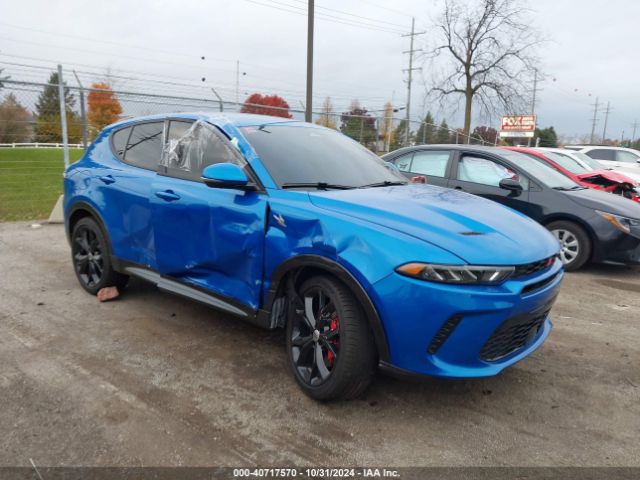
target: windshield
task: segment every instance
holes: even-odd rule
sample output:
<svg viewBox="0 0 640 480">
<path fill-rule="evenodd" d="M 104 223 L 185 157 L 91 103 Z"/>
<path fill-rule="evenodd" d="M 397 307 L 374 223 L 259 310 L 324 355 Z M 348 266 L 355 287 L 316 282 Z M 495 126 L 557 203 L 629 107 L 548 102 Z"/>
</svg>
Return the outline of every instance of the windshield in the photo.
<svg viewBox="0 0 640 480">
<path fill-rule="evenodd" d="M 544 156 L 553 161 L 570 172 L 575 174 L 579 174 L 584 173 L 591 170 L 581 164 L 574 158 L 569 155 L 562 154 L 549 151 L 544 151 L 543 154 Z"/>
<path fill-rule="evenodd" d="M 295 184 L 315 184 L 338 185 L 344 187 L 361 187 L 374 184 L 407 182 L 402 175 L 387 168 L 384 161 L 370 151 L 346 136 L 336 131 L 319 127 L 285 124 L 275 124 L 241 128 L 242 132 L 253 147 L 271 176 L 279 187 Z M 307 185 L 306 188 L 314 188 Z"/>
<path fill-rule="evenodd" d="M 596 160 L 590 157 L 583 152 L 575 151 L 568 154 L 577 158 L 584 163 L 593 169 L 598 170 L 606 168 Z"/>
<path fill-rule="evenodd" d="M 527 174 L 535 180 L 542 183 L 550 188 L 559 189 L 573 189 L 582 188 L 572 180 L 541 161 L 537 161 L 524 154 L 511 151 L 505 151 L 500 154 L 512 162 L 523 170 Z"/>
</svg>

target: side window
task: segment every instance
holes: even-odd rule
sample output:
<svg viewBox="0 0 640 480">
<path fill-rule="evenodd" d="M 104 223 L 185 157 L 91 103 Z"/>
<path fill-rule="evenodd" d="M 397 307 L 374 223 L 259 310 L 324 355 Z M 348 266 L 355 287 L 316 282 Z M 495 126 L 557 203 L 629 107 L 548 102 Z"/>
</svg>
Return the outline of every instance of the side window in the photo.
<svg viewBox="0 0 640 480">
<path fill-rule="evenodd" d="M 162 160 L 160 165 L 159 172 L 173 177 L 189 180 L 200 181 L 202 172 L 205 167 L 216 163 L 231 162 L 244 166 L 245 162 L 240 153 L 226 141 L 222 134 L 218 133 L 214 127 L 200 121 L 195 122 L 188 125 L 181 121 L 170 121 L 168 139 L 162 154 Z"/>
<path fill-rule="evenodd" d="M 430 176 L 441 177 L 445 177 L 447 165 L 448 163 L 450 154 L 446 151 L 418 151 L 414 153 L 410 172 Z"/>
<path fill-rule="evenodd" d="M 167 135 L 167 142 L 176 141 L 182 138 L 192 126 L 194 122 L 190 121 L 185 121 L 171 120 L 169 123 Z"/>
<path fill-rule="evenodd" d="M 529 186 L 529 182 L 527 178 L 518 174 L 518 173 L 511 169 L 488 159 L 465 155 L 460 160 L 458 164 L 458 180 L 481 184 L 489 186 L 499 187 L 500 181 L 505 178 L 509 178 L 520 181 L 524 189 L 527 190 Z"/>
<path fill-rule="evenodd" d="M 121 160 L 124 158 L 124 154 L 126 146 L 129 136 L 131 132 L 131 127 L 118 130 L 112 134 L 112 139 L 113 149 L 118 158 Z"/>
<path fill-rule="evenodd" d="M 615 155 L 615 151 L 610 149 L 593 149 L 586 152 L 585 153 L 592 158 L 597 160 L 614 161 L 616 160 Z"/>
<path fill-rule="evenodd" d="M 623 151 L 618 151 L 616 152 L 617 156 L 617 161 L 627 163 L 635 163 L 639 161 L 640 161 L 640 157 L 635 154 L 631 152 Z"/>
<path fill-rule="evenodd" d="M 164 122 L 153 122 L 134 125 L 129 139 L 124 156 L 124 161 L 134 166 L 156 171 L 162 152 L 162 138 Z"/>
<path fill-rule="evenodd" d="M 409 153 L 398 158 L 394 161 L 395 164 L 401 172 L 409 172 L 410 170 L 411 161 L 413 153 Z"/>
</svg>

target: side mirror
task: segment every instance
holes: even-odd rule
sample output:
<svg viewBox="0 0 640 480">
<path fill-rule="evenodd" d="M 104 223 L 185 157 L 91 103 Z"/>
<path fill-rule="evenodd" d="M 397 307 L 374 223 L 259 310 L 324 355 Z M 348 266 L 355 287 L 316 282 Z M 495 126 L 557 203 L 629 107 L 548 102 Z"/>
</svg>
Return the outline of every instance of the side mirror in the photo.
<svg viewBox="0 0 640 480">
<path fill-rule="evenodd" d="M 519 181 L 515 180 L 511 178 L 503 178 L 499 183 L 499 187 L 503 189 L 508 190 L 515 192 L 522 192 L 523 188 Z"/>
<path fill-rule="evenodd" d="M 240 166 L 232 163 L 218 163 L 206 167 L 202 173 L 202 179 L 205 184 L 210 187 L 215 188 L 236 189 L 248 191 L 256 190 L 256 184 L 250 183 L 247 176 Z"/>
</svg>

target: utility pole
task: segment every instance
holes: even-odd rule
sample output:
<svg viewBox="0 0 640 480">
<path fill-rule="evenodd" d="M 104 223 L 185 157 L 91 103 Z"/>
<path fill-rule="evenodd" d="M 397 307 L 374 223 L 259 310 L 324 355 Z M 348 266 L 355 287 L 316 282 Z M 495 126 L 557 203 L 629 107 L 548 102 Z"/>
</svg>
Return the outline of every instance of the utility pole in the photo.
<svg viewBox="0 0 640 480">
<path fill-rule="evenodd" d="M 631 141 L 632 145 L 635 141 L 636 139 L 636 130 L 639 125 L 637 120 L 631 125 L 633 129 L 633 132 Z"/>
<path fill-rule="evenodd" d="M 536 98 L 538 90 L 537 84 L 538 82 L 538 73 L 537 69 L 534 69 L 533 91 L 532 96 L 531 115 L 535 115 Z M 531 138 L 529 138 L 528 141 L 528 146 L 532 145 L 531 144 Z"/>
<path fill-rule="evenodd" d="M 66 114 L 65 95 L 63 77 L 62 65 L 58 64 L 57 68 L 58 74 L 58 84 L 59 104 L 61 123 L 61 130 L 63 145 L 63 154 L 65 170 L 69 167 L 69 156 L 68 135 Z"/>
<path fill-rule="evenodd" d="M 606 134 L 608 119 L 609 114 L 611 110 L 610 107 L 610 103 L 608 100 L 607 105 L 605 112 L 605 118 L 603 132 L 603 138 L 602 143 L 604 144 L 606 140 Z"/>
<path fill-rule="evenodd" d="M 415 32 L 415 17 L 412 17 L 411 33 L 402 35 L 404 37 L 410 37 L 410 49 L 402 53 L 409 54 L 409 68 L 404 70 L 408 72 L 407 89 L 406 119 L 405 134 L 405 146 L 408 146 L 409 142 L 410 128 L 410 112 L 411 96 L 412 74 L 413 70 L 421 70 L 421 68 L 413 68 L 413 54 L 417 51 L 421 51 L 421 49 L 414 49 L 414 37 L 416 36 L 425 34 L 427 32 Z"/>
<path fill-rule="evenodd" d="M 308 0 L 308 21 L 307 44 L 307 51 L 306 94 L 305 122 L 312 123 L 312 101 L 313 79 L 313 53 L 314 31 L 314 0 Z"/>
<path fill-rule="evenodd" d="M 597 117 L 599 104 L 599 99 L 597 96 L 596 99 L 594 107 L 594 112 L 592 122 L 592 128 L 590 138 L 590 144 L 594 144 L 595 129 L 597 121 Z"/>
<path fill-rule="evenodd" d="M 236 65 L 236 86 L 235 84 L 236 96 L 235 101 L 237 106 L 239 106 L 239 60 L 237 60 Z"/>
<path fill-rule="evenodd" d="M 80 94 L 80 106 L 82 125 L 82 129 L 83 147 L 86 151 L 88 141 L 87 122 L 86 112 L 85 109 L 84 90 L 83 86 L 79 79 L 75 70 L 72 71 L 80 88 L 79 92 Z"/>
</svg>

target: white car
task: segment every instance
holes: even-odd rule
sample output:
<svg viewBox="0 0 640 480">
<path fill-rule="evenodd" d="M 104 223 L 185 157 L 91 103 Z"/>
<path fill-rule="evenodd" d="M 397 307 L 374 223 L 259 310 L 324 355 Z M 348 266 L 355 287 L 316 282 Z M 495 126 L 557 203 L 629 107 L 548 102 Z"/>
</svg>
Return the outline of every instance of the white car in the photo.
<svg viewBox="0 0 640 480">
<path fill-rule="evenodd" d="M 611 169 L 628 176 L 636 180 L 640 180 L 640 151 L 633 149 L 620 147 L 584 145 L 565 146 L 565 148 L 581 152 L 596 160 L 606 168 Z"/>
</svg>

